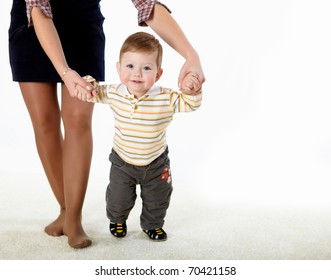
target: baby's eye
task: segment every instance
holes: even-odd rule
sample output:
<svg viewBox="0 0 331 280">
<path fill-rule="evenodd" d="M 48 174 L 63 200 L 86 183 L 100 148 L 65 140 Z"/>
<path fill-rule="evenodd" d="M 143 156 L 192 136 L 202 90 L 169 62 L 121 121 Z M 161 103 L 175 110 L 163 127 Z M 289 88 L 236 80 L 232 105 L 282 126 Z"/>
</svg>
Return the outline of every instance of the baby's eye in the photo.
<svg viewBox="0 0 331 280">
<path fill-rule="evenodd" d="M 147 66 L 146 65 L 143 69 L 146 71 L 152 70 L 151 69 L 151 67 Z"/>
<path fill-rule="evenodd" d="M 128 64 L 127 66 L 126 64 L 126 67 L 132 69 L 134 66 L 132 64 Z"/>
</svg>

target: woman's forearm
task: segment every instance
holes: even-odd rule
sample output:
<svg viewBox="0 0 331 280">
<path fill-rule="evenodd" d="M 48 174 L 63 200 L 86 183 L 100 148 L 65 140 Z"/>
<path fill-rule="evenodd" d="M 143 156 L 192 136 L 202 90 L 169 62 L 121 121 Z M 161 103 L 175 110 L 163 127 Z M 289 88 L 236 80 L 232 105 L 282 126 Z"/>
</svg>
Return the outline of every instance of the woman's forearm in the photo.
<svg viewBox="0 0 331 280">
<path fill-rule="evenodd" d="M 90 84 L 85 81 L 76 71 L 70 69 L 68 66 L 58 34 L 53 22 L 52 19 L 44 15 L 42 11 L 38 8 L 33 8 L 31 14 L 33 21 L 36 34 L 41 45 L 43 49 L 49 58 L 58 73 L 64 82 L 71 96 L 80 99 L 84 100 L 92 97 L 91 88 Z M 77 85 L 81 86 L 79 91 L 76 90 Z"/>
<path fill-rule="evenodd" d="M 66 70 L 67 72 L 68 67 L 59 37 L 53 22 L 49 17 L 45 16 L 43 12 L 39 8 L 33 7 L 31 14 L 33 21 L 36 34 L 40 43 L 42 47 L 54 66 L 56 70 L 61 77 Z"/>
<path fill-rule="evenodd" d="M 178 85 L 181 89 L 191 93 L 196 93 L 200 92 L 203 82 L 204 84 L 205 79 L 200 60 L 199 55 L 190 43 L 185 34 L 175 20 L 169 13 L 162 5 L 156 4 L 152 16 L 144 22 L 151 27 L 164 41 L 181 55 L 186 60 L 180 72 L 178 79 Z M 185 78 L 189 73 L 190 77 Z"/>
<path fill-rule="evenodd" d="M 194 48 L 192 46 L 184 33 L 173 17 L 171 15 L 162 5 L 156 4 L 152 15 L 149 19 L 145 21 L 147 25 L 151 27 L 166 43 L 174 49 L 187 60 L 191 59 L 195 59 L 198 55 Z"/>
</svg>

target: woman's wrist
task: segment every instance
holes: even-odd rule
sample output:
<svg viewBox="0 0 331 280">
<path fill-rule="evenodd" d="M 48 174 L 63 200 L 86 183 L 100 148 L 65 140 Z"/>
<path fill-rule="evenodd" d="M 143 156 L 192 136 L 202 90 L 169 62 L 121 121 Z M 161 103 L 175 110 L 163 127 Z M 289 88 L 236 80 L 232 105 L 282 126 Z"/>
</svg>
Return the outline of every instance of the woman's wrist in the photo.
<svg viewBox="0 0 331 280">
<path fill-rule="evenodd" d="M 69 70 L 71 70 L 70 66 L 69 68 L 68 66 L 62 73 L 61 79 L 62 78 L 63 80 Z"/>
<path fill-rule="evenodd" d="M 200 58 L 198 53 L 194 50 L 193 51 L 187 52 L 184 57 L 187 62 L 189 61 L 194 62 L 192 61 L 200 63 Z"/>
</svg>

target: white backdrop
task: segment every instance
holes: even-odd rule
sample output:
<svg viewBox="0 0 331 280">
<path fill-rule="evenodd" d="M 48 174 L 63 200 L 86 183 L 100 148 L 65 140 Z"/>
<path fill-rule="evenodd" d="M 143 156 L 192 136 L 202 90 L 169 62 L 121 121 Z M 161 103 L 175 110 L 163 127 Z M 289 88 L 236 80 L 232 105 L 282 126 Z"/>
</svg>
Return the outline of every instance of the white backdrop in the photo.
<svg viewBox="0 0 331 280">
<path fill-rule="evenodd" d="M 330 128 L 331 112 L 330 80 L 331 70 L 330 1 L 286 0 L 273 1 L 257 0 L 247 1 L 241 0 L 227 1 L 205 0 L 202 7 L 199 2 L 184 0 L 164 0 L 200 55 L 207 80 L 204 86 L 204 98 L 202 108 L 195 113 L 176 115 L 168 131 L 168 139 L 175 183 L 179 186 L 185 186 L 189 192 L 207 201 L 233 200 L 272 203 L 305 203 L 309 205 L 330 202 L 329 190 L 331 185 L 331 132 Z M 0 14 L 1 76 L 2 89 L 1 94 L 0 127 L 1 131 L 0 144 L 0 188 L 7 188 L 3 182 L 14 177 L 33 176 L 44 176 L 36 151 L 31 124 L 17 84 L 12 82 L 8 56 L 8 31 L 11 1 L 7 0 L 1 4 Z M 128 35 L 138 30 L 151 31 L 137 26 L 136 12 L 130 1 L 116 1 L 102 0 L 102 10 L 106 20 L 104 24 L 107 39 L 106 56 L 107 82 L 118 82 L 115 66 L 120 46 Z M 113 132 L 113 116 L 108 107 L 100 104 L 95 106 L 94 121 L 94 154 L 91 173 L 90 184 L 97 180 L 107 182 L 109 169 L 108 154 L 111 148 Z M 165 86 L 176 88 L 178 73 L 184 59 L 164 44 L 164 73 L 159 83 Z"/>
</svg>

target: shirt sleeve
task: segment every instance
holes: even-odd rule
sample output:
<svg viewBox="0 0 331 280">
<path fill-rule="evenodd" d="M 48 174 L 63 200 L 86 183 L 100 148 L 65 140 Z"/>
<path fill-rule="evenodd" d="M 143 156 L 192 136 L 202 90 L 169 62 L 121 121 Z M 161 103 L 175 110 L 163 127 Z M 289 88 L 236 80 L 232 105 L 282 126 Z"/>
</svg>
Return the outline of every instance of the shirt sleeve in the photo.
<svg viewBox="0 0 331 280">
<path fill-rule="evenodd" d="M 95 103 L 111 104 L 112 102 L 111 103 L 112 97 L 111 99 L 111 94 L 114 89 L 114 85 L 104 85 L 106 84 L 101 85 L 97 84 L 96 89 L 96 90 L 98 93 L 98 95 L 97 95 L 92 98 L 87 100 L 88 102 Z"/>
<path fill-rule="evenodd" d="M 28 26 L 32 26 L 33 24 L 31 16 L 31 12 L 33 7 L 37 7 L 40 8 L 43 13 L 48 17 L 52 19 L 53 17 L 53 16 L 50 3 L 49 0 L 25 0 L 26 4 L 26 9 L 28 21 Z"/>
<path fill-rule="evenodd" d="M 132 2 L 138 11 L 138 25 L 141 26 L 146 26 L 148 25 L 144 22 L 149 19 L 153 11 L 155 4 L 159 4 L 163 6 L 167 9 L 170 14 L 171 12 L 169 8 L 168 10 L 168 7 L 160 2 L 155 0 L 132 0 Z"/>
<path fill-rule="evenodd" d="M 174 113 L 183 112 L 190 112 L 195 111 L 200 108 L 202 100 L 202 93 L 197 94 L 193 95 L 177 92 L 172 91 L 171 93 L 170 91 L 170 104 L 173 109 Z"/>
</svg>

